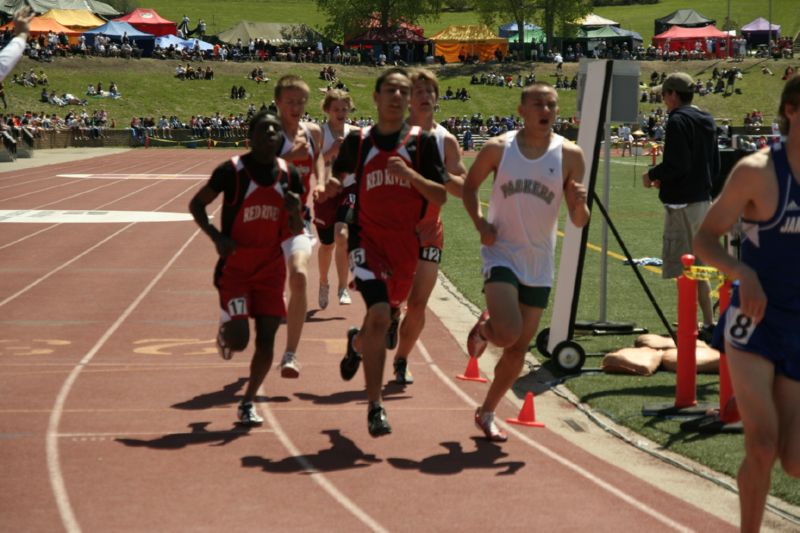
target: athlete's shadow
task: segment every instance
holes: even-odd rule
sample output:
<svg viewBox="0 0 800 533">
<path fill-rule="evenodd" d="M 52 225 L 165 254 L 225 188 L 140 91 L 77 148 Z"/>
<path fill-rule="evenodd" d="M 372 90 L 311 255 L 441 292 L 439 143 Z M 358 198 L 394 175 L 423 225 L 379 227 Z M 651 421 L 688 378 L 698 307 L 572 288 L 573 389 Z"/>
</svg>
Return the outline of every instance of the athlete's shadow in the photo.
<svg viewBox="0 0 800 533">
<path fill-rule="evenodd" d="M 214 446 L 224 446 L 237 439 L 248 435 L 250 428 L 243 426 L 235 426 L 229 430 L 210 431 L 206 429 L 210 422 L 196 422 L 188 425 L 192 430 L 187 433 L 179 433 L 169 434 L 149 440 L 145 440 L 126 438 L 117 438 L 116 441 L 131 447 L 146 447 L 163 450 L 176 450 L 184 448 L 190 445 L 208 444 Z"/>
<path fill-rule="evenodd" d="M 403 458 L 387 458 L 388 462 L 393 466 L 399 469 L 416 469 L 422 473 L 438 475 L 450 475 L 457 474 L 466 469 L 504 469 L 496 475 L 513 475 L 526 464 L 520 461 L 497 461 L 508 456 L 498 445 L 482 438 L 473 437 L 477 450 L 465 453 L 460 442 L 443 442 L 439 444 L 447 450 L 447 453 L 429 456 L 419 461 Z"/>
<path fill-rule="evenodd" d="M 226 385 L 220 390 L 212 392 L 200 394 L 189 400 L 173 404 L 172 408 L 184 410 L 201 410 L 208 409 L 220 406 L 228 406 L 236 403 L 241 399 L 238 393 L 242 391 L 249 378 L 242 377 L 232 383 Z M 258 396 L 257 401 L 268 401 L 272 403 L 281 403 L 290 402 L 289 398 L 284 396 L 272 397 Z"/>
<path fill-rule="evenodd" d="M 304 392 L 297 392 L 294 394 L 298 399 L 311 402 L 317 405 L 340 405 L 355 402 L 359 402 L 363 403 L 367 401 L 366 390 L 363 389 L 359 390 L 341 391 L 328 395 L 320 395 Z M 382 393 L 383 398 L 386 402 L 410 398 L 412 396 L 406 395 L 402 395 L 405 391 L 403 387 L 392 383 L 385 386 Z"/>
<path fill-rule="evenodd" d="M 372 454 L 366 454 L 356 446 L 352 440 L 341 435 L 340 430 L 324 430 L 320 433 L 328 435 L 331 444 L 330 448 L 321 450 L 315 454 L 311 455 L 290 456 L 277 461 L 267 458 L 255 456 L 247 456 L 242 458 L 242 466 L 260 468 L 269 473 L 282 473 L 286 474 L 295 473 L 327 472 L 366 467 L 382 461 Z"/>
<path fill-rule="evenodd" d="M 313 309 L 307 312 L 305 321 L 309 323 L 319 322 L 338 321 L 344 321 L 346 317 L 342 316 L 316 317 L 316 314 L 322 310 L 320 309 Z M 343 333 L 342 337 L 344 340 L 345 336 Z"/>
</svg>

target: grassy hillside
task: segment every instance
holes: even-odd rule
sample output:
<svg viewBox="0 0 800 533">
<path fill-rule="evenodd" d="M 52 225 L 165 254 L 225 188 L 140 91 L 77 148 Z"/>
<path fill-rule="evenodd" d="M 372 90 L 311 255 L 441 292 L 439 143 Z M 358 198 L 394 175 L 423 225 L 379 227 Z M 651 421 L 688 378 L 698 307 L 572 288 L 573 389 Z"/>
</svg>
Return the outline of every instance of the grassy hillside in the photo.
<svg viewBox="0 0 800 533">
<path fill-rule="evenodd" d="M 105 88 L 114 80 L 123 96 L 120 100 L 89 98 L 87 109 L 105 108 L 120 125 L 127 124 L 133 116 L 177 115 L 185 121 L 193 114 L 233 113 L 244 112 L 249 104 L 269 104 L 272 98 L 274 80 L 289 72 L 300 74 L 311 85 L 312 93 L 308 109 L 313 116 L 321 117 L 319 102 L 326 84 L 319 77 L 319 65 L 278 62 L 259 63 L 273 81 L 259 85 L 245 77 L 257 63 L 205 62 L 215 70 L 215 79 L 211 81 L 200 80 L 182 81 L 174 77 L 174 69 L 179 62 L 147 59 L 131 60 L 75 57 L 58 59 L 47 65 L 23 59 L 13 72 L 17 73 L 31 68 L 44 69 L 50 80 L 49 90 L 54 90 L 59 94 L 67 92 L 83 97 L 88 84 L 102 83 Z M 782 83 L 780 76 L 788 62 L 749 60 L 737 65 L 745 71 L 744 78 L 738 85 L 744 94 L 726 98 L 716 94 L 697 99 L 697 104 L 719 118 L 732 118 L 735 124 L 741 124 L 745 113 L 757 106 L 769 121 L 775 112 Z M 515 114 L 520 90 L 469 84 L 471 73 L 498 69 L 496 64 L 473 66 L 449 65 L 438 71 L 443 92 L 448 86 L 468 88 L 472 98 L 468 101 L 442 101 L 439 117 L 470 115 L 474 113 L 505 115 Z M 350 88 L 356 107 L 356 116 L 373 114 L 372 91 L 378 68 L 359 66 L 338 68 L 339 76 Z M 39 102 L 41 88 L 28 88 L 6 82 L 6 93 L 10 111 L 19 113 L 33 110 L 64 115 L 69 110 L 80 110 L 79 106 L 60 108 Z M 727 63 L 711 61 L 691 62 L 641 62 L 642 79 L 647 79 L 653 70 L 670 72 L 677 69 L 684 69 L 697 78 L 707 79 L 714 65 L 724 69 Z M 576 91 L 560 90 L 561 113 L 565 118 L 574 115 L 576 107 Z M 554 67 L 548 63 L 535 66 L 538 80 L 554 82 Z M 246 100 L 231 100 L 229 96 L 231 85 L 244 85 L 249 96 Z M 520 65 L 502 65 L 501 72 L 515 76 L 529 73 L 531 68 Z M 577 70 L 577 64 L 566 64 L 563 71 L 570 76 Z M 768 64 L 776 76 L 763 75 L 760 68 Z M 647 112 L 655 106 L 641 103 L 641 110 Z"/>
<path fill-rule="evenodd" d="M 148 0 L 140 5 L 156 9 L 163 17 L 179 22 L 185 13 L 190 17 L 193 28 L 201 17 L 207 22 L 209 33 L 214 34 L 233 26 L 241 20 L 249 20 L 270 22 L 305 23 L 317 27 L 324 26 L 324 15 L 318 12 L 315 0 L 226 0 L 224 10 L 219 9 L 220 3 L 214 0 Z M 637 30 L 648 43 L 653 33 L 653 21 L 678 9 L 691 7 L 707 17 L 717 20 L 718 28 L 724 24 L 730 4 L 731 19 L 740 27 L 759 16 L 768 18 L 768 2 L 756 2 L 752 0 L 697 0 L 688 4 L 685 0 L 662 0 L 658 3 L 638 6 L 599 7 L 594 10 L 597 14 L 620 22 L 623 28 Z M 800 29 L 800 11 L 795 0 L 770 0 L 772 5 L 772 20 L 781 25 L 784 34 L 794 36 Z M 426 35 L 432 35 L 451 24 L 477 24 L 477 16 L 471 12 L 452 13 L 446 12 L 438 20 L 428 20 L 421 23 Z"/>
</svg>

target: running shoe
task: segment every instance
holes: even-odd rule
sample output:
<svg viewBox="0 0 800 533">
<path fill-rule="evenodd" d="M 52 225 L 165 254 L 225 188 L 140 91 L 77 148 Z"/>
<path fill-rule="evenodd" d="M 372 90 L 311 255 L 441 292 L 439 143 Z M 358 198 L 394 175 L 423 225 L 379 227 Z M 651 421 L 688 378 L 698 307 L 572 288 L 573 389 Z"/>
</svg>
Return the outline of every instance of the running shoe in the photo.
<svg viewBox="0 0 800 533">
<path fill-rule="evenodd" d="M 320 283 L 319 287 L 319 291 L 318 300 L 319 308 L 323 310 L 327 308 L 329 301 L 329 290 L 330 286 L 326 283 Z"/>
<path fill-rule="evenodd" d="M 480 332 L 480 326 L 486 322 L 489 318 L 488 310 L 484 310 L 473 327 L 470 331 L 467 340 L 467 351 L 469 356 L 475 358 L 480 357 L 485 350 L 488 344 L 487 340 Z"/>
<path fill-rule="evenodd" d="M 385 410 L 382 406 L 378 406 L 371 408 L 368 412 L 368 428 L 369 434 L 373 437 L 377 437 L 389 434 L 392 432 L 391 427 L 388 422 Z"/>
<path fill-rule="evenodd" d="M 401 313 L 400 308 L 391 308 L 391 322 L 388 330 L 386 334 L 386 348 L 390 350 L 396 348 L 398 341 L 398 332 Z"/>
<path fill-rule="evenodd" d="M 219 355 L 225 360 L 230 360 L 233 355 L 233 350 L 226 345 L 223 334 L 222 328 L 220 328 L 217 335 L 216 340 L 216 344 L 218 351 Z"/>
<path fill-rule="evenodd" d="M 346 288 L 343 288 L 338 290 L 339 305 L 351 305 L 352 301 L 348 291 Z"/>
<path fill-rule="evenodd" d="M 295 355 L 293 352 L 285 352 L 280 363 L 280 367 L 281 377 L 286 378 L 298 378 L 300 371 L 299 364 Z"/>
<path fill-rule="evenodd" d="M 496 425 L 493 412 L 488 412 L 481 415 L 480 412 L 480 408 L 476 409 L 474 418 L 476 427 L 481 430 L 487 440 L 494 442 L 504 442 L 508 440 L 508 435 Z"/>
<path fill-rule="evenodd" d="M 404 385 L 412 384 L 414 381 L 413 375 L 408 368 L 407 359 L 403 358 L 396 358 L 393 363 L 395 379 L 395 384 Z"/>
<path fill-rule="evenodd" d="M 351 327 L 347 333 L 347 351 L 340 363 L 340 374 L 343 380 L 348 381 L 352 379 L 357 372 L 362 359 L 361 354 L 356 351 L 353 345 L 353 340 L 359 329 L 355 327 Z"/>
<path fill-rule="evenodd" d="M 242 401 L 238 407 L 238 416 L 240 424 L 247 426 L 260 426 L 263 422 L 263 418 L 259 416 L 253 403 Z"/>
</svg>

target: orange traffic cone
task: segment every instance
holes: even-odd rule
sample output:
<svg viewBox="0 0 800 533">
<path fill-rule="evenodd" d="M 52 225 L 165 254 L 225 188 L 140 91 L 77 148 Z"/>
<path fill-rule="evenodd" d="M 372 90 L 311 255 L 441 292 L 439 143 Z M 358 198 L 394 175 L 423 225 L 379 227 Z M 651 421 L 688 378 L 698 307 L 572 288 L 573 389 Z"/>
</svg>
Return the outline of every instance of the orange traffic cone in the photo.
<svg viewBox="0 0 800 533">
<path fill-rule="evenodd" d="M 545 427 L 544 423 L 535 421 L 534 396 L 532 392 L 527 392 L 524 403 L 517 418 L 508 418 L 506 421 L 510 423 L 534 427 Z"/>
<path fill-rule="evenodd" d="M 471 381 L 475 381 L 484 383 L 488 381 L 487 379 L 480 376 L 477 358 L 470 357 L 467 367 L 464 374 L 455 376 L 459 379 Z"/>
</svg>

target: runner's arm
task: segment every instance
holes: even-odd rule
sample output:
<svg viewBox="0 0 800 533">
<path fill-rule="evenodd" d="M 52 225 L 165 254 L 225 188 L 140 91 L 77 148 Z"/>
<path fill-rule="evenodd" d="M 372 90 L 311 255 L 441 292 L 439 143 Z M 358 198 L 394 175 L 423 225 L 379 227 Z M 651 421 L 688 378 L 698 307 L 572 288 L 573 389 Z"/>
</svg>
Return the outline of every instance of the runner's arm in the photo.
<svg viewBox="0 0 800 533">
<path fill-rule="evenodd" d="M 588 222 L 590 218 L 590 213 L 587 204 L 587 190 L 583 182 L 585 171 L 585 164 L 582 150 L 578 145 L 571 143 L 565 143 L 563 148 L 564 182 L 564 196 L 568 209 L 570 219 L 573 224 L 578 227 L 584 227 Z"/>
<path fill-rule="evenodd" d="M 757 323 L 762 319 L 766 305 L 766 297 L 757 275 L 749 266 L 739 261 L 727 253 L 720 242 L 720 238 L 732 228 L 748 207 L 752 206 L 759 190 L 764 188 L 764 180 L 758 169 L 751 166 L 752 156 L 741 160 L 733 169 L 720 195 L 711 206 L 694 238 L 693 247 L 697 255 L 703 262 L 720 270 L 733 280 L 740 280 L 741 312 L 751 318 Z"/>
<path fill-rule="evenodd" d="M 448 192 L 458 198 L 462 197 L 463 187 L 467 172 L 461 158 L 460 150 L 457 139 L 450 133 L 445 137 L 444 148 L 444 160 L 445 170 L 448 172 L 449 178 L 445 185 Z"/>
<path fill-rule="evenodd" d="M 494 243 L 496 236 L 496 229 L 483 216 L 479 195 L 480 186 L 490 173 L 495 172 L 499 165 L 503 150 L 503 140 L 499 138 L 492 138 L 484 145 L 470 168 L 463 186 L 463 193 L 462 200 L 466 210 L 473 222 L 480 235 L 481 243 L 488 246 Z"/>
</svg>

